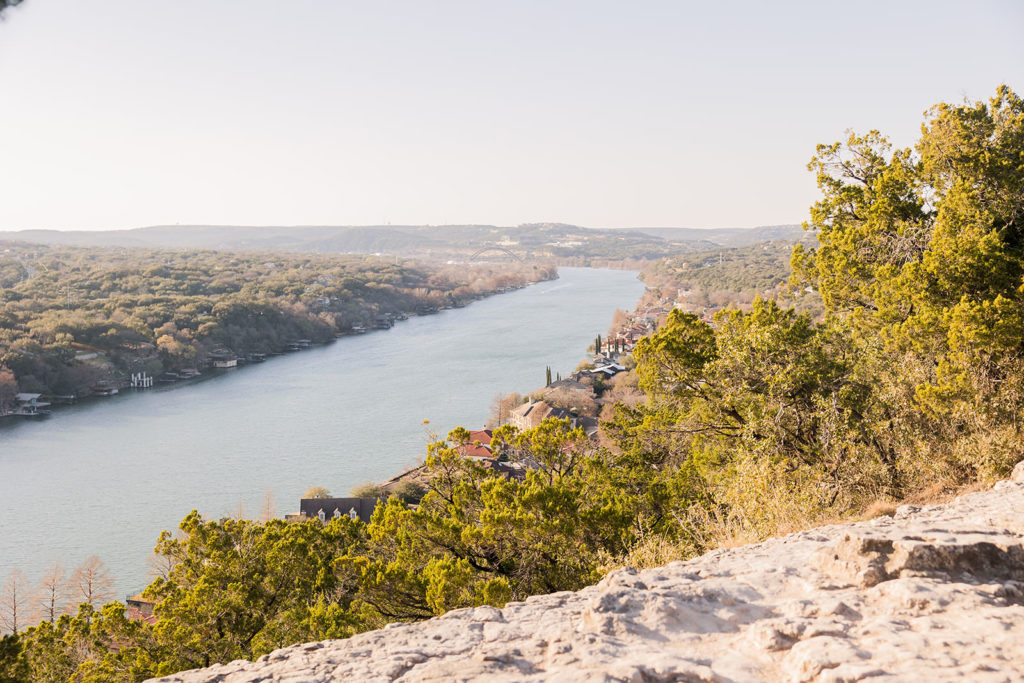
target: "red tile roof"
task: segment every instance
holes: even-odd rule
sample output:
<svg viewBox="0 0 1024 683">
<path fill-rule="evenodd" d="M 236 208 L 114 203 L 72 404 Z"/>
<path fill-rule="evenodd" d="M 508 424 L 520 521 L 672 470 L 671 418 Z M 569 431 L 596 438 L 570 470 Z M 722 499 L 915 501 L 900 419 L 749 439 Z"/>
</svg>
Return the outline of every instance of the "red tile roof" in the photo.
<svg viewBox="0 0 1024 683">
<path fill-rule="evenodd" d="M 487 458 L 493 458 L 493 454 L 488 446 L 469 443 L 459 446 L 458 450 L 460 454 L 466 457 Z"/>
<path fill-rule="evenodd" d="M 477 441 L 484 445 L 489 445 L 491 441 L 493 434 L 492 430 L 486 429 L 482 430 L 476 430 L 470 431 L 470 443 Z"/>
</svg>

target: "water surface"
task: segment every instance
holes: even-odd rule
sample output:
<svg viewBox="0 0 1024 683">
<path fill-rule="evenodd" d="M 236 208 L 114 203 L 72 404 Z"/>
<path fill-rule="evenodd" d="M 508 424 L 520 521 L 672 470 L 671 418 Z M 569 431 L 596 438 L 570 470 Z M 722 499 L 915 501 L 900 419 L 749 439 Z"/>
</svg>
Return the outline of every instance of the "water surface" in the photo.
<svg viewBox="0 0 1024 683">
<path fill-rule="evenodd" d="M 644 289 L 635 272 L 561 268 L 561 278 L 429 316 L 411 318 L 386 331 L 372 332 L 188 383 L 167 386 L 60 409 L 44 420 L 0 419 L 0 580 L 15 566 L 34 578 L 57 559 L 70 569 L 92 553 L 98 555 L 112 572 L 122 593 L 148 584 L 147 561 L 161 529 L 173 529 L 192 508 L 213 517 L 236 514 L 241 506 L 250 517 L 258 517 L 269 489 L 280 514 L 297 510 L 300 496 L 310 485 L 322 485 L 340 497 L 359 482 L 384 480 L 422 459 L 430 430 L 442 435 L 455 426 L 481 427 L 496 394 L 528 391 L 543 385 L 546 365 L 564 375 L 572 371 L 595 336 L 607 332 L 615 308 L 632 309 Z"/>
</svg>

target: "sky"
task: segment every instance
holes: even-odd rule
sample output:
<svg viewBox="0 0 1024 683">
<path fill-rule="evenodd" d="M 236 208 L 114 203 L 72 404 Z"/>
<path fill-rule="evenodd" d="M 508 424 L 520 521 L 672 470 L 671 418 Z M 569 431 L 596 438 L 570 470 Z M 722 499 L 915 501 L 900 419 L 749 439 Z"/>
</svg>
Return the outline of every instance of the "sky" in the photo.
<svg viewBox="0 0 1024 683">
<path fill-rule="evenodd" d="M 496 224 L 561 222 L 592 227 L 739 227 L 801 222 L 817 192 L 806 166 L 817 143 L 841 140 L 846 130 L 882 130 L 900 147 L 914 144 L 926 109 L 936 103 L 990 98 L 1000 82 L 1024 92 L 1024 3 L 1017 0 L 889 0 L 778 2 L 404 0 L 26 0 L 0 18 L 0 229 L 114 229 L 173 224 L 271 225 Z"/>
</svg>

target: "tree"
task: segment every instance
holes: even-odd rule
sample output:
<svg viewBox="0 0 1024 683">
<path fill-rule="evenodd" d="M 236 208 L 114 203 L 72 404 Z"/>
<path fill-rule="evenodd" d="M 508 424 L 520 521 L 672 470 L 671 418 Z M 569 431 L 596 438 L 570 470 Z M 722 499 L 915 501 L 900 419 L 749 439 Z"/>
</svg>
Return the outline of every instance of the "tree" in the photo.
<svg viewBox="0 0 1024 683">
<path fill-rule="evenodd" d="M 352 635 L 354 621 L 347 611 L 352 596 L 341 573 L 335 571 L 335 561 L 344 553 L 359 553 L 363 525 L 343 517 L 324 525 L 315 520 L 291 524 L 277 519 L 264 523 L 231 519 L 206 521 L 193 511 L 180 525 L 184 537 L 176 538 L 164 531 L 157 545 L 157 552 L 175 558 L 167 578 L 157 578 L 143 594 L 157 602 L 155 613 L 160 623 L 153 635 L 167 653 L 161 671 L 174 671 L 242 658 L 252 659 L 286 644 Z M 341 609 L 328 608 L 337 602 Z"/>
<path fill-rule="evenodd" d="M 265 491 L 260 514 L 260 521 L 266 522 L 277 517 L 278 513 L 272 490 L 268 486 Z"/>
<path fill-rule="evenodd" d="M 23 646 L 19 636 L 16 632 L 0 637 L 0 683 L 28 683 L 31 679 L 31 672 L 27 660 L 24 655 Z"/>
<path fill-rule="evenodd" d="M 545 386 L 550 386 L 552 382 L 552 374 L 550 366 L 546 366 L 546 381 Z"/>
<path fill-rule="evenodd" d="M 494 400 L 491 405 L 487 423 L 488 427 L 499 427 L 505 424 L 510 417 L 511 411 L 523 403 L 523 398 L 521 394 L 513 392 L 508 394 L 499 394 Z"/>
<path fill-rule="evenodd" d="M 303 499 L 323 499 L 331 497 L 330 492 L 324 487 L 315 485 L 308 488 L 302 496 Z"/>
<path fill-rule="evenodd" d="M 537 593 L 578 588 L 596 579 L 601 558 L 622 549 L 624 518 L 617 513 L 618 506 L 605 504 L 601 497 L 607 490 L 580 476 L 581 464 L 594 456 L 583 431 L 569 429 L 568 422 L 549 420 L 536 429 L 520 434 L 506 425 L 494 437 L 514 441 L 516 457 L 525 462 L 537 462 L 538 470 L 527 470 L 524 481 L 509 480 L 496 471 L 462 456 L 449 441 L 432 443 L 428 450 L 429 491 L 413 511 L 394 497 L 376 510 L 369 528 L 369 561 L 362 568 L 359 599 L 368 606 L 368 626 L 385 620 L 425 618 L 460 606 L 502 603 Z"/>
<path fill-rule="evenodd" d="M 420 483 L 410 480 L 406 480 L 398 483 L 390 492 L 405 503 L 418 504 L 427 490 L 425 486 Z"/>
<path fill-rule="evenodd" d="M 350 494 L 354 497 L 359 498 L 378 498 L 383 497 L 384 493 L 382 488 L 377 484 L 367 481 L 355 486 L 350 490 Z"/>
<path fill-rule="evenodd" d="M 565 409 L 577 415 L 588 416 L 593 416 L 597 414 L 597 404 L 589 391 L 571 389 L 561 387 L 545 390 L 542 394 L 542 399 L 550 405 Z"/>
<path fill-rule="evenodd" d="M 0 593 L 0 624 L 4 631 L 15 633 L 28 624 L 29 613 L 34 611 L 36 602 L 35 595 L 27 578 L 20 569 L 15 568 L 10 571 L 5 580 Z"/>
<path fill-rule="evenodd" d="M 56 562 L 42 575 L 37 591 L 37 612 L 41 618 L 53 624 L 60 615 L 65 614 L 68 610 L 68 585 L 66 571 L 62 563 Z"/>
<path fill-rule="evenodd" d="M 6 415 L 15 405 L 18 391 L 18 385 L 13 372 L 6 367 L 0 366 L 0 416 Z"/>
<path fill-rule="evenodd" d="M 820 290 L 829 316 L 849 327 L 866 376 L 875 380 L 878 416 L 889 426 L 877 439 L 894 453 L 926 450 L 934 455 L 931 460 L 967 479 L 999 476 L 1010 466 L 1021 441 L 1015 421 L 1024 400 L 1024 292 L 1021 288 L 1024 256 L 1024 101 L 1003 85 L 988 102 L 938 105 L 929 110 L 917 148 L 892 151 L 877 131 L 861 137 L 851 134 L 845 144 L 821 145 L 810 166 L 817 171 L 823 198 L 813 206 L 810 227 L 818 233 L 818 248 L 793 251 L 795 280 Z M 980 437 L 990 442 L 984 450 L 973 445 Z"/>
<path fill-rule="evenodd" d="M 114 580 L 100 559 L 96 555 L 91 555 L 80 565 L 74 569 L 68 581 L 70 597 L 76 604 L 86 603 L 95 608 L 114 598 Z"/>
</svg>

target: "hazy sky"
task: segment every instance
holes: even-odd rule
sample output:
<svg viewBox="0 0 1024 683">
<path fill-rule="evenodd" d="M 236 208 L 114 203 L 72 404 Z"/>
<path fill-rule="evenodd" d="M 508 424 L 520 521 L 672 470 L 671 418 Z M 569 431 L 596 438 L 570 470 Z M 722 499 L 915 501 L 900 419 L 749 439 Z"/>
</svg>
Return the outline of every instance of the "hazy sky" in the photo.
<svg viewBox="0 0 1024 683">
<path fill-rule="evenodd" d="M 317 225 L 566 222 L 595 227 L 661 226 L 720 227 L 800 222 L 817 193 L 806 164 L 817 143 L 839 139 L 845 129 L 881 129 L 903 146 L 915 141 L 924 109 L 939 101 L 988 98 L 1000 82 L 1024 91 L 1024 2 L 1017 0 L 838 2 L 451 1 L 230 0 L 27 0 L 0 21 L 0 230 L 31 228 L 123 228 L 172 223 Z"/>
</svg>

